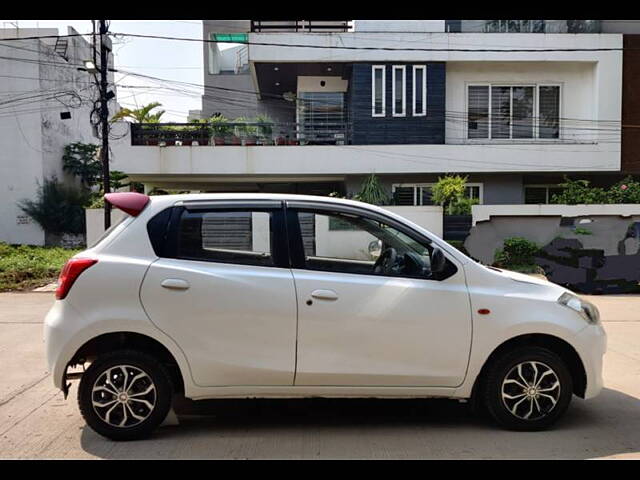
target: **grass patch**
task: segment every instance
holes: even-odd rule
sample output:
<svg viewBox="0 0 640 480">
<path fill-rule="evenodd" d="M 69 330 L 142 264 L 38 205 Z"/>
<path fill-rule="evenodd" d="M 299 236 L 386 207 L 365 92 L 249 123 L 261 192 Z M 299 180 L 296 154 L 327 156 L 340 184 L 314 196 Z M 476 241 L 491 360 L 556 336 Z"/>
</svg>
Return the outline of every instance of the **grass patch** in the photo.
<svg viewBox="0 0 640 480">
<path fill-rule="evenodd" d="M 61 268 L 69 258 L 78 253 L 82 249 L 67 249 L 60 247 L 46 247 L 22 245 L 10 245 L 0 242 L 0 291 L 24 290 L 48 284 L 56 280 Z"/>
</svg>

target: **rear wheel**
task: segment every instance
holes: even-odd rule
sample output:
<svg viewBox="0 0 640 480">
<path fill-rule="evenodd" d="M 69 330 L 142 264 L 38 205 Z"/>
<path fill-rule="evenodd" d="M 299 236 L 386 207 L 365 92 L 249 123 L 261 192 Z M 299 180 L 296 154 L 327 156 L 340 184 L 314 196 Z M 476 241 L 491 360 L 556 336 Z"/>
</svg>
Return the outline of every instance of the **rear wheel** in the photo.
<svg viewBox="0 0 640 480">
<path fill-rule="evenodd" d="M 141 352 L 124 350 L 109 353 L 101 356 L 93 362 L 82 376 L 78 392 L 78 399 L 80 410 L 87 424 L 97 433 L 114 440 L 130 440 L 146 437 L 164 420 L 171 406 L 172 389 L 168 374 L 162 365 L 153 357 Z"/>
<path fill-rule="evenodd" d="M 514 430 L 541 430 L 547 428 L 557 421 L 565 412 L 572 398 L 573 386 L 569 370 L 563 360 L 556 353 L 541 347 L 523 347 L 510 352 L 497 359 L 489 369 L 483 396 L 486 407 L 493 418 L 503 427 Z"/>
</svg>

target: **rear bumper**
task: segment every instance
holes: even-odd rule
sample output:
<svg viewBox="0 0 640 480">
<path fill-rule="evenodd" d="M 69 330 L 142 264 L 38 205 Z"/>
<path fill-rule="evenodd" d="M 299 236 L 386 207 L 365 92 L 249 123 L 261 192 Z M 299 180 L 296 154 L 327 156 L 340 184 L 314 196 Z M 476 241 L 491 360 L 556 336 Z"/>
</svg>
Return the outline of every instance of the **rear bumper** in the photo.
<svg viewBox="0 0 640 480">
<path fill-rule="evenodd" d="M 601 324 L 587 326 L 574 337 L 574 345 L 582 361 L 586 375 L 586 382 L 585 399 L 589 399 L 598 395 L 603 387 L 603 377 L 602 373 L 603 367 L 603 357 L 606 352 L 607 344 L 607 336 Z"/>
<path fill-rule="evenodd" d="M 75 314 L 74 310 L 68 303 L 63 300 L 57 300 L 49 311 L 45 318 L 44 325 L 44 336 L 48 371 L 51 373 L 54 385 L 57 389 L 65 390 L 64 374 L 68 363 L 70 359 L 70 354 L 66 351 L 74 332 L 70 327 L 76 323 L 69 321 L 69 316 Z"/>
</svg>

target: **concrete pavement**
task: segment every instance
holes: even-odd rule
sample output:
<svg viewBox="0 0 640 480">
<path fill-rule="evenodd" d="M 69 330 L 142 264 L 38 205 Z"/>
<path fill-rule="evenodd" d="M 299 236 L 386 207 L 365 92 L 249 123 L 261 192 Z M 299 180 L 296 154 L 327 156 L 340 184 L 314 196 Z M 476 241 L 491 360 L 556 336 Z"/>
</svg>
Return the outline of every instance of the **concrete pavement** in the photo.
<svg viewBox="0 0 640 480">
<path fill-rule="evenodd" d="M 42 320 L 53 300 L 52 293 L 0 293 L 0 458 L 310 458 L 631 458 L 640 458 L 640 295 L 589 297 L 599 306 L 609 338 L 609 346 L 604 365 L 605 389 L 598 398 L 585 402 L 575 397 L 566 415 L 553 430 L 545 432 L 519 433 L 500 430 L 487 420 L 471 416 L 464 405 L 449 400 L 383 400 L 211 401 L 188 404 L 191 415 L 180 415 L 181 426 L 160 428 L 151 439 L 137 442 L 117 443 L 104 439 L 85 426 L 76 405 L 77 384 L 73 385 L 69 398 L 65 401 L 61 392 L 54 389 L 45 364 L 42 335 Z"/>
</svg>

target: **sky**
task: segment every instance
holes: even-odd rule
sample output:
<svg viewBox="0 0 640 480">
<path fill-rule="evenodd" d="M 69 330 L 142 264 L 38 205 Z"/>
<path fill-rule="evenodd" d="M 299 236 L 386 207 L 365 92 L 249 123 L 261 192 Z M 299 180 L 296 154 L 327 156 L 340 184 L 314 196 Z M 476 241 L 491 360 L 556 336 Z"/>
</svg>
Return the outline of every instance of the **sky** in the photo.
<svg viewBox="0 0 640 480">
<path fill-rule="evenodd" d="M 153 39 L 127 38 L 114 40 L 115 68 L 165 79 L 199 84 L 203 84 L 203 43 Z M 189 95 L 157 88 L 161 83 L 116 72 L 117 99 L 121 106 L 132 108 L 155 101 L 162 103 L 162 107 L 166 112 L 161 120 L 171 122 L 184 122 L 187 118 L 188 110 L 200 109 L 202 89 L 198 87 L 188 87 Z M 114 32 L 170 36 L 190 38 L 202 38 L 202 20 L 112 20 L 109 31 Z M 67 26 L 71 26 L 81 33 L 90 33 L 92 29 L 91 20 L 0 20 L 0 28 L 14 28 L 17 21 L 19 28 L 58 28 L 60 34 L 67 34 Z M 126 88 L 130 86 L 155 87 L 153 88 Z"/>
</svg>

